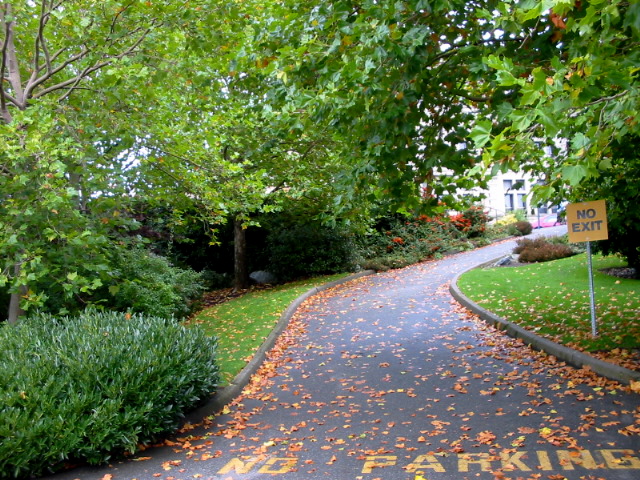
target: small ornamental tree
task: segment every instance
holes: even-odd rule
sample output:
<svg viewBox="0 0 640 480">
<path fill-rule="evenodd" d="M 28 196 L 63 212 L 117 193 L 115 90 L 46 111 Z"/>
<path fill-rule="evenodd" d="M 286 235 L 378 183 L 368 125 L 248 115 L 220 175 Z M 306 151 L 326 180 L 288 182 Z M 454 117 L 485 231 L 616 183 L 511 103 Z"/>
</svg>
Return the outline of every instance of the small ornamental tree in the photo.
<svg viewBox="0 0 640 480">
<path fill-rule="evenodd" d="M 169 2 L 129 2 L 103 0 L 98 8 L 84 2 L 0 2 L 0 141 L 3 147 L 0 157 L 0 224 L 1 228 L 0 253 L 3 262 L 0 274 L 0 287 L 9 287 L 11 298 L 8 318 L 13 324 L 26 308 L 40 305 L 44 294 L 31 288 L 35 280 L 49 277 L 64 284 L 64 294 L 72 296 L 98 288 L 107 265 L 105 251 L 110 244 L 101 228 L 118 218 L 113 194 L 101 208 L 89 209 L 87 205 L 96 192 L 113 190 L 118 171 L 114 159 L 130 145 L 131 138 L 117 121 L 126 105 L 117 94 L 128 90 L 123 79 L 146 75 L 148 69 L 143 60 L 145 47 L 158 41 L 154 34 L 173 19 Z M 103 143 L 107 131 L 121 142 Z M 173 14 L 184 13 L 173 6 Z"/>
<path fill-rule="evenodd" d="M 638 43 L 640 39 L 640 3 L 624 0 L 598 1 L 534 1 L 505 3 L 497 9 L 494 21 L 506 40 L 517 49 L 501 48 L 484 58 L 484 62 L 493 74 L 488 76 L 514 93 L 508 101 L 495 104 L 490 118 L 482 119 L 472 133 L 476 146 L 482 147 L 485 164 L 499 169 L 524 170 L 545 178 L 545 185 L 537 187 L 536 194 L 540 200 L 556 203 L 563 201 L 575 202 L 600 199 L 607 200 L 610 239 L 597 245 L 604 253 L 622 253 L 631 265 L 637 267 L 639 262 L 638 199 L 638 140 L 640 136 L 640 78 L 638 74 Z"/>
<path fill-rule="evenodd" d="M 608 239 L 596 242 L 594 250 L 607 254 L 620 254 L 626 259 L 628 266 L 634 268 L 636 272 L 636 276 L 640 276 L 640 210 L 638 206 L 640 202 L 640 137 L 631 135 L 621 140 L 614 142 L 611 147 L 612 155 L 612 164 L 610 168 L 603 172 L 597 180 L 591 180 L 584 183 L 575 195 L 583 195 L 584 200 L 601 199 L 606 199 L 608 231 Z"/>
</svg>

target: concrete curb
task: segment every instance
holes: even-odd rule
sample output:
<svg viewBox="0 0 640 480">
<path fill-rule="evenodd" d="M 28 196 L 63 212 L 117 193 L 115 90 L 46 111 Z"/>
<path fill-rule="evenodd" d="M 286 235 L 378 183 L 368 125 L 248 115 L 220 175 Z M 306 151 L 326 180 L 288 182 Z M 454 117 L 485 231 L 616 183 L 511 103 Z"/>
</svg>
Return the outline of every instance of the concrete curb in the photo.
<svg viewBox="0 0 640 480">
<path fill-rule="evenodd" d="M 481 265 L 471 268 L 457 275 L 450 283 L 450 293 L 460 304 L 480 317 L 484 321 L 503 331 L 513 338 L 520 338 L 527 344 L 537 350 L 543 351 L 575 367 L 580 368 L 587 366 L 597 374 L 627 385 L 634 381 L 640 381 L 640 373 L 611 363 L 600 360 L 582 352 L 552 342 L 500 317 L 476 304 L 462 293 L 457 285 L 459 277 L 470 270 L 494 263 L 497 259 L 492 262 L 485 262 Z"/>
<path fill-rule="evenodd" d="M 184 423 L 199 423 L 202 419 L 217 413 L 239 396 L 243 389 L 249 382 L 252 376 L 259 368 L 266 358 L 267 354 L 274 346 L 278 338 L 285 330 L 296 311 L 304 301 L 322 291 L 364 276 L 375 274 L 374 270 L 367 270 L 312 288 L 294 300 L 281 315 L 276 325 L 248 363 L 228 386 L 221 388 L 203 405 L 185 415 Z"/>
</svg>

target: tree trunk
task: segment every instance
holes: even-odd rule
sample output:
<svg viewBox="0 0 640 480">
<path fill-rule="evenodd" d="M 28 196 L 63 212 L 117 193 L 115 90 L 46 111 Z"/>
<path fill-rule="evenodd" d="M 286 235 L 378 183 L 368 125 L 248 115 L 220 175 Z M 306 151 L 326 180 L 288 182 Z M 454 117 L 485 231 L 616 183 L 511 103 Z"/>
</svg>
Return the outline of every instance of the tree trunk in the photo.
<svg viewBox="0 0 640 480">
<path fill-rule="evenodd" d="M 22 296 L 26 295 L 27 291 L 27 287 L 23 285 L 19 287 L 19 291 L 11 294 L 10 298 L 10 302 L 8 312 L 8 320 L 7 318 L 9 324 L 16 324 L 20 316 L 24 314 L 24 310 L 20 306 L 20 300 Z M 16 264 L 14 267 L 14 273 L 17 278 L 20 273 L 20 265 Z"/>
<path fill-rule="evenodd" d="M 246 231 L 240 218 L 236 217 L 234 221 L 234 290 L 236 291 L 249 288 L 249 275 L 247 263 L 246 240 Z"/>
</svg>

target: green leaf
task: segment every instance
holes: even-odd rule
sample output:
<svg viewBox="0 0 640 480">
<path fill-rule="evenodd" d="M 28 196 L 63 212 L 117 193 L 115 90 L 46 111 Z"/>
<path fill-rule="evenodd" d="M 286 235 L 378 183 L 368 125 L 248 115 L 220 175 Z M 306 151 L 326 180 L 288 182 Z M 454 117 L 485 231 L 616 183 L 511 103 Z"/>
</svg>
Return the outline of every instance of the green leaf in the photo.
<svg viewBox="0 0 640 480">
<path fill-rule="evenodd" d="M 564 179 L 568 181 L 571 186 L 575 186 L 579 185 L 581 181 L 585 178 L 588 172 L 587 167 L 583 165 L 572 165 L 563 167 L 561 172 Z"/>
<path fill-rule="evenodd" d="M 469 136 L 474 140 L 476 147 L 481 148 L 491 141 L 492 135 L 492 122 L 488 120 L 482 120 L 484 121 L 477 122 L 473 129 L 470 133 Z"/>
<path fill-rule="evenodd" d="M 519 110 L 515 110 L 510 113 L 509 117 L 512 122 L 513 127 L 517 130 L 521 132 L 525 131 L 530 127 L 533 122 L 531 116 L 531 112 Z"/>
<path fill-rule="evenodd" d="M 633 30 L 633 34 L 637 37 L 640 37 L 640 2 L 630 2 L 627 8 L 624 19 L 624 26 L 629 27 Z"/>
</svg>

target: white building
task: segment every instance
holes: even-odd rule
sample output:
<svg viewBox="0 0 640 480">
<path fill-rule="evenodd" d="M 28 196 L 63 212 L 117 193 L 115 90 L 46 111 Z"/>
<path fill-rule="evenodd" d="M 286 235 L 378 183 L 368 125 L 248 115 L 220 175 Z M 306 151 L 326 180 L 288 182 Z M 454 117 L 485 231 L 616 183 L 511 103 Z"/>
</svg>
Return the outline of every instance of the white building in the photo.
<svg viewBox="0 0 640 480">
<path fill-rule="evenodd" d="M 535 185 L 542 183 L 540 177 L 533 177 L 527 173 L 510 171 L 505 173 L 500 172 L 488 181 L 487 189 L 476 188 L 467 193 L 483 197 L 481 203 L 486 211 L 494 220 L 518 210 L 525 211 L 528 217 L 557 212 L 558 206 L 549 204 L 533 204 L 532 199 L 532 191 Z M 465 192 L 458 192 L 464 195 Z"/>
<path fill-rule="evenodd" d="M 539 214 L 554 213 L 558 211 L 558 206 L 550 204 L 538 204 L 532 202 L 532 191 L 535 185 L 542 183 L 542 180 L 522 172 L 511 172 L 499 173 L 488 182 L 488 189 L 483 192 L 486 196 L 482 203 L 492 217 L 498 218 L 518 210 L 524 210 L 527 216 L 535 216 Z"/>
</svg>

